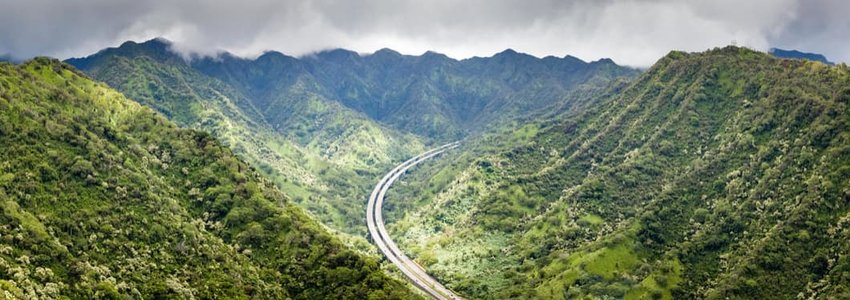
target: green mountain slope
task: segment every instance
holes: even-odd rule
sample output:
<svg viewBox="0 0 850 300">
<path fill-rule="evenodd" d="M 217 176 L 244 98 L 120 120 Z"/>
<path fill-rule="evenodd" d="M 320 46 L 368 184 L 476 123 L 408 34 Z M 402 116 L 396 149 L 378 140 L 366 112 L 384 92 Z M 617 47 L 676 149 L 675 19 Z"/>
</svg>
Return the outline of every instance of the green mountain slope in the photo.
<svg viewBox="0 0 850 300">
<path fill-rule="evenodd" d="M 488 135 L 468 144 L 464 152 L 407 180 L 409 186 L 397 188 L 388 201 L 401 208 L 406 203 L 419 203 L 418 210 L 394 214 L 391 232 L 410 253 L 450 287 L 474 298 L 569 298 L 583 296 L 635 299 L 642 298 L 845 298 L 850 296 L 850 180 L 850 70 L 845 66 L 830 67 L 816 62 L 783 60 L 745 49 L 730 47 L 693 55 L 674 51 L 629 85 L 612 87 L 583 109 L 568 110 L 550 120 L 532 122 L 518 131 Z"/>
<path fill-rule="evenodd" d="M 207 133 L 179 128 L 152 110 L 126 99 L 123 95 L 57 61 L 41 58 L 18 66 L 0 62 L 0 245 L 0 291 L 4 298 L 183 298 L 221 298 L 234 299 L 257 298 L 329 299 L 404 298 L 413 297 L 405 285 L 384 275 L 377 261 L 348 250 L 269 182 Z"/>
<path fill-rule="evenodd" d="M 307 98 L 317 98 L 343 105 L 395 129 L 441 140 L 455 139 L 480 131 L 496 121 L 545 108 L 561 101 L 564 94 L 583 85 L 604 85 L 614 78 L 634 76 L 638 71 L 618 66 L 608 59 L 590 63 L 568 56 L 563 58 L 547 57 L 542 59 L 508 50 L 491 57 L 456 60 L 431 51 L 420 56 L 402 55 L 386 48 L 369 55 L 361 55 L 344 49 L 335 49 L 300 58 L 290 57 L 277 52 L 268 52 L 254 60 L 237 58 L 226 54 L 216 58 L 204 58 L 193 61 L 192 65 L 199 70 L 247 91 L 255 106 L 263 108 L 270 123 L 285 125 L 287 119 L 298 114 L 298 110 L 288 109 Z"/>
<path fill-rule="evenodd" d="M 296 202 L 306 208 L 326 224 L 348 233 L 365 235 L 365 199 L 373 180 L 394 162 L 419 151 L 424 147 L 415 137 L 394 132 L 378 125 L 366 117 L 336 103 L 324 101 L 308 95 L 296 95 L 290 91 L 283 94 L 294 97 L 289 106 L 253 106 L 249 92 L 197 71 L 176 54 L 168 50 L 169 45 L 165 42 L 154 40 L 140 44 L 128 42 L 117 48 L 111 48 L 84 59 L 73 59 L 69 61 L 94 78 L 105 82 L 129 97 L 161 112 L 182 126 L 207 131 L 233 149 L 235 153 L 254 165 L 280 187 L 290 192 Z M 287 111 L 285 121 L 274 121 L 276 116 Z"/>
<path fill-rule="evenodd" d="M 187 61 L 170 51 L 168 41 L 152 40 L 142 43 L 128 42 L 117 48 L 109 48 L 87 58 L 67 60 L 94 78 L 105 82 L 139 102 L 157 109 L 182 126 L 208 131 L 231 147 L 234 151 L 295 196 L 295 200 L 331 227 L 349 233 L 365 236 L 363 203 L 371 186 L 394 163 L 417 153 L 433 140 L 455 138 L 555 105 L 567 105 L 581 98 L 570 94 L 601 89 L 613 80 L 632 77 L 637 71 L 617 66 L 608 59 L 588 64 L 572 57 L 540 59 L 510 51 L 491 57 L 458 61 L 433 52 L 418 56 L 404 56 L 387 49 L 363 56 L 346 50 L 333 50 L 302 58 L 296 58 L 270 51 L 255 59 L 239 58 L 225 53 L 216 58 L 202 57 Z"/>
</svg>

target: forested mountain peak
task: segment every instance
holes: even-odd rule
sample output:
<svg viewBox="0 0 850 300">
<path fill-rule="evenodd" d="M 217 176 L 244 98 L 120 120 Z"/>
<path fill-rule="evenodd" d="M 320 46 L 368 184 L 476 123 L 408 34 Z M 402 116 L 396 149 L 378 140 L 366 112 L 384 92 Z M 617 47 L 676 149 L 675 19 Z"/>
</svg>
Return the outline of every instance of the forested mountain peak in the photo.
<svg viewBox="0 0 850 300">
<path fill-rule="evenodd" d="M 279 60 L 297 60 L 295 57 L 289 56 L 282 53 L 278 51 L 270 50 L 271 51 L 266 51 L 261 55 L 256 58 L 255 61 L 266 63 L 270 61 Z M 249 61 L 251 60 L 249 59 L 243 59 Z"/>
<path fill-rule="evenodd" d="M 723 47 L 697 53 L 672 51 L 640 75 L 605 58 L 589 63 L 570 56 L 540 58 L 508 50 L 487 58 L 456 60 L 434 52 L 412 57 L 384 49 L 368 56 L 340 49 L 300 58 L 270 51 L 253 60 L 229 56 L 184 61 L 163 42 L 148 42 L 104 50 L 88 58 L 69 61 L 186 127 L 210 130 L 277 183 L 259 187 L 284 207 L 272 213 L 299 215 L 284 193 L 336 228 L 355 234 L 363 232 L 360 200 L 380 168 L 422 148 L 422 140 L 470 137 L 460 155 L 435 166 L 388 196 L 389 226 L 406 250 L 451 288 L 471 297 L 499 297 L 720 298 L 813 295 L 846 295 L 850 232 L 847 228 L 850 146 L 847 106 L 850 101 L 850 72 L 845 65 L 833 66 L 806 60 L 787 60 L 742 47 Z M 92 94 L 90 83 L 62 63 L 41 59 L 18 67 L 2 63 L 14 84 L 4 84 L 4 93 L 18 96 L 25 91 L 8 87 L 28 85 L 19 78 L 46 76 L 35 88 L 60 84 L 84 86 L 71 91 Z M 171 141 L 169 131 L 184 132 L 167 122 L 141 130 L 114 125 L 125 116 L 112 113 L 82 118 L 97 126 L 81 139 L 96 139 L 119 149 L 126 146 L 125 136 L 152 134 L 169 137 L 167 144 L 180 148 L 180 138 Z M 352 253 L 340 252 L 363 268 L 342 289 L 355 295 L 398 292 L 394 281 L 365 289 L 357 279 L 378 269 Z M 141 170 L 159 177 L 172 199 L 205 195 L 173 180 L 196 173 L 146 167 Z M 272 236 L 242 221 L 217 237 L 247 245 L 265 245 Z M 82 185 L 93 184 L 104 194 L 123 182 L 97 181 L 110 170 L 81 154 L 84 178 L 73 179 Z M 38 177 L 0 176 L 8 194 L 26 179 L 55 178 L 47 167 L 37 166 Z M 173 168 L 187 162 L 153 149 L 132 160 L 168 160 Z M 87 113 L 66 101 L 74 96 L 35 92 L 71 112 Z M 41 134 L 23 130 L 10 145 L 57 145 L 34 140 Z M 314 274 L 312 265 L 293 274 L 319 281 L 338 274 L 326 268 Z M 313 290 L 294 286 L 267 289 L 275 295 L 305 295 Z M 46 128 L 57 128 L 39 112 L 8 110 L 15 116 L 33 117 Z M 234 218 L 220 208 L 215 190 L 209 204 L 223 220 L 242 220 L 242 208 Z M 237 174 L 263 182 L 253 170 L 236 161 Z M 526 115 L 521 124 L 493 121 L 506 114 Z M 234 257 L 233 264 L 264 264 L 251 260 L 259 254 Z M 137 107 L 120 101 L 93 109 Z M 20 131 L 15 122 L 7 121 L 0 133 Z M 209 209 L 201 203 L 188 209 L 189 213 Z M 18 192 L 18 205 L 28 205 L 27 196 Z M 187 284 L 204 283 L 207 278 L 194 276 Z M 139 285 L 142 289 L 157 291 L 158 287 Z M 311 235 L 325 234 L 305 227 Z M 228 293 L 243 293 L 238 286 Z M 26 206 L 42 212 L 46 207 Z"/>
<path fill-rule="evenodd" d="M 467 154 L 411 181 L 419 183 L 389 196 L 390 205 L 399 205 L 405 213 L 390 229 L 398 234 L 402 248 L 417 249 L 416 257 L 451 287 L 471 297 L 522 298 L 572 298 L 586 296 L 602 298 L 740 298 L 847 297 L 850 265 L 850 230 L 846 226 L 850 209 L 850 109 L 850 70 L 845 66 L 828 66 L 819 62 L 780 59 L 748 48 L 726 47 L 699 53 L 671 52 L 634 80 L 601 93 L 584 108 L 546 120 L 531 121 L 522 128 L 468 142 Z M 410 203 L 427 203 L 411 213 Z M 422 189 L 431 199 L 421 200 Z"/>
<path fill-rule="evenodd" d="M 592 64 L 603 64 L 608 65 L 617 66 L 617 65 L 612 59 L 608 58 L 602 58 L 600 59 L 595 61 L 589 62 Z M 564 58 L 567 59 L 569 58 Z"/>
<path fill-rule="evenodd" d="M 565 92 L 580 87 L 584 89 L 600 89 L 611 79 L 634 76 L 638 71 L 618 66 L 608 59 L 587 63 L 571 56 L 561 58 L 539 58 L 509 49 L 490 57 L 456 60 L 440 53 L 429 51 L 419 56 L 403 55 L 388 48 L 365 56 L 346 49 L 332 49 L 297 58 L 274 51 L 267 52 L 255 59 L 240 59 L 227 55 L 223 58 L 202 57 L 193 59 L 188 65 L 206 75 L 224 82 L 246 97 L 250 104 L 260 111 L 266 111 L 270 106 L 293 107 L 291 101 L 308 97 L 336 103 L 394 129 L 440 140 L 448 140 L 479 132 L 491 124 L 512 116 L 531 113 L 562 101 Z M 94 62 L 108 56 L 133 58 L 147 52 L 150 58 L 168 64 L 186 64 L 175 54 L 168 52 L 167 44 L 154 40 L 140 44 L 128 43 L 117 49 L 111 48 L 84 59 L 74 59 L 67 61 L 84 70 L 94 69 L 99 64 Z M 265 121 L 271 124 L 283 124 L 291 112 L 277 111 L 273 115 L 266 115 Z"/>
<path fill-rule="evenodd" d="M 618 299 L 629 300 L 850 299 L 850 71 L 849 0 L 737 1 L 399 1 L 387 0 L 93 1 L 5 1 L 0 8 L 0 299 L 310 299 Z"/>
<path fill-rule="evenodd" d="M 387 129 L 342 105 L 313 97 L 301 91 L 315 91 L 308 65 L 302 60 L 276 52 L 269 52 L 255 59 L 246 59 L 228 55 L 197 58 L 190 61 L 165 59 L 147 55 L 125 56 L 116 51 L 103 51 L 85 59 L 68 61 L 72 63 L 91 62 L 78 65 L 87 75 L 103 81 L 143 104 L 155 109 L 182 126 L 209 132 L 233 148 L 238 155 L 256 166 L 279 186 L 292 192 L 296 203 L 319 215 L 319 219 L 337 229 L 356 234 L 365 231 L 361 215 L 363 211 L 358 202 L 350 200 L 368 189 L 364 181 L 380 168 L 395 159 L 409 155 L 408 149 L 419 150 L 420 142 Z M 290 91 L 282 90 L 282 86 L 292 87 Z M 282 96 L 286 101 L 276 101 Z"/>
<path fill-rule="evenodd" d="M 450 60 L 455 60 L 442 53 L 433 50 L 429 50 L 424 53 L 420 56 L 423 57 L 436 58 Z"/>
<path fill-rule="evenodd" d="M 490 58 L 496 58 L 505 60 L 512 59 L 527 59 L 536 60 L 537 58 L 529 54 L 525 53 L 518 52 L 512 49 L 509 48 L 495 54 Z"/>
<path fill-rule="evenodd" d="M 129 58 L 142 57 L 149 57 L 158 60 L 175 62 L 175 64 L 184 59 L 171 49 L 171 42 L 163 38 L 156 38 L 140 43 L 130 41 L 124 42 L 118 47 L 104 49 L 93 55 L 83 58 L 72 58 L 65 61 L 80 69 L 87 69 L 92 65 L 97 64 L 97 61 L 106 57 L 115 56 L 120 56 Z"/>
<path fill-rule="evenodd" d="M 361 58 L 361 55 L 358 53 L 350 50 L 338 48 L 336 49 L 331 49 L 318 52 L 312 55 L 305 56 L 309 59 L 317 59 L 330 61 L 343 62 L 355 59 Z"/>
<path fill-rule="evenodd" d="M 402 54 L 392 49 L 388 48 L 383 48 L 374 52 L 371 56 L 394 56 L 392 57 L 402 56 Z"/>
</svg>

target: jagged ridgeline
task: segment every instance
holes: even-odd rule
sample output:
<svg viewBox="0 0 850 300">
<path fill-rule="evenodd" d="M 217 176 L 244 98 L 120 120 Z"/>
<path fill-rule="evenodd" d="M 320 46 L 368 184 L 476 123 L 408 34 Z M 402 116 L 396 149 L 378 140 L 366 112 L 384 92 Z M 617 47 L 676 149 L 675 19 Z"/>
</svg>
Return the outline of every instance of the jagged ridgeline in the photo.
<svg viewBox="0 0 850 300">
<path fill-rule="evenodd" d="M 406 55 L 387 49 L 364 55 L 342 49 L 335 49 L 300 58 L 291 57 L 277 52 L 268 52 L 254 60 L 224 55 L 217 58 L 205 58 L 192 62 L 193 66 L 204 73 L 246 90 L 257 107 L 265 108 L 266 118 L 273 124 L 283 123 L 293 100 L 298 101 L 306 95 L 339 103 L 393 129 L 443 141 L 459 139 L 470 133 L 479 132 L 497 121 L 548 107 L 563 100 L 564 94 L 582 86 L 605 85 L 611 79 L 636 75 L 637 71 L 616 65 L 610 58 L 588 63 L 571 56 L 538 58 L 508 49 L 491 57 L 479 57 L 457 60 L 435 52 L 427 52 L 420 56 Z"/>
<path fill-rule="evenodd" d="M 566 96 L 576 91 L 599 90 L 613 80 L 633 77 L 638 71 L 616 65 L 610 59 L 587 63 L 570 56 L 538 58 L 508 50 L 492 57 L 457 60 L 432 52 L 419 56 L 403 55 L 388 49 L 365 55 L 338 49 L 298 58 L 270 51 L 254 59 L 241 58 L 225 53 L 213 58 L 200 56 L 187 61 L 171 50 L 168 41 L 152 40 L 142 43 L 128 42 L 87 57 L 67 61 L 94 78 L 103 81 L 133 99 L 158 110 L 180 125 L 209 132 L 293 195 L 295 200 L 330 227 L 365 237 L 365 201 L 372 186 L 393 165 L 424 150 L 423 144 L 453 140 L 474 132 L 485 131 L 498 122 L 554 106 L 568 106 L 575 97 Z"/>
<path fill-rule="evenodd" d="M 499 134 L 471 142 L 459 161 L 446 159 L 429 174 L 410 180 L 412 193 L 390 195 L 389 202 L 409 202 L 420 194 L 437 195 L 432 202 L 402 216 L 391 227 L 394 237 L 447 286 L 473 298 L 568 298 L 584 295 L 605 298 L 733 298 L 770 299 L 804 297 L 841 299 L 850 297 L 850 106 L 850 69 L 844 65 L 832 67 L 816 62 L 779 59 L 747 49 L 731 47 L 694 54 L 671 52 L 633 82 L 613 88 L 586 110 L 568 112 L 548 121 L 537 121 L 507 136 Z"/>
<path fill-rule="evenodd" d="M 424 148 L 418 138 L 389 129 L 340 104 L 309 93 L 296 91 L 271 93 L 282 98 L 285 105 L 265 105 L 252 97 L 254 89 L 228 83 L 198 71 L 176 53 L 169 50 L 169 44 L 159 39 L 141 43 L 128 42 L 117 48 L 110 48 L 84 59 L 72 59 L 68 61 L 93 78 L 104 82 L 141 104 L 154 108 L 181 126 L 206 131 L 224 143 L 292 196 L 294 201 L 306 208 L 324 223 L 336 229 L 365 236 L 365 200 L 373 182 L 395 162 L 418 153 Z M 260 73 L 269 82 L 283 79 L 288 72 L 297 73 L 280 65 L 269 62 L 264 68 L 276 71 L 272 74 Z"/>
<path fill-rule="evenodd" d="M 17 66 L 0 62 L 0 291 L 7 297 L 40 299 L 59 298 L 228 298 L 360 299 L 373 298 L 410 298 L 410 292 L 402 282 L 386 277 L 375 260 L 363 257 L 345 247 L 290 202 L 289 198 L 207 133 L 182 129 L 150 109 L 126 99 L 122 94 L 91 80 L 59 61 L 39 58 Z"/>
</svg>

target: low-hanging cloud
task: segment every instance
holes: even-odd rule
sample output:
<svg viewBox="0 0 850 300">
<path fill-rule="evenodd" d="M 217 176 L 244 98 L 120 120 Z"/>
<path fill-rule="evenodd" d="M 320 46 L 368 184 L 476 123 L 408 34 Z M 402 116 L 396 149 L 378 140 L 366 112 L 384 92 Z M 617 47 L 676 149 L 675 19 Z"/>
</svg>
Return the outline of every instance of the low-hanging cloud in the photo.
<svg viewBox="0 0 850 300">
<path fill-rule="evenodd" d="M 62 58 L 86 55 L 127 40 L 139 41 L 162 36 L 172 41 L 179 52 L 209 55 L 225 50 L 244 56 L 252 56 L 271 49 L 294 55 L 301 55 L 324 49 L 341 47 L 361 52 L 370 52 L 387 47 L 411 55 L 433 50 L 458 58 L 489 55 L 509 48 L 539 56 L 568 54 L 588 60 L 610 57 L 620 63 L 635 66 L 648 66 L 670 50 L 699 51 L 732 43 L 763 50 L 773 47 L 785 47 L 821 53 L 836 61 L 850 61 L 850 20 L 844 14 L 850 10 L 850 1 L 834 0 L 717 0 L 713 1 L 643 0 L 616 1 L 612 0 L 472 0 L 468 1 L 378 0 L 348 1 L 313 0 L 243 0 L 239 1 L 173 0 L 29 0 L 3 3 L 0 13 L 0 54 L 7 53 L 19 58 L 46 55 Z"/>
</svg>

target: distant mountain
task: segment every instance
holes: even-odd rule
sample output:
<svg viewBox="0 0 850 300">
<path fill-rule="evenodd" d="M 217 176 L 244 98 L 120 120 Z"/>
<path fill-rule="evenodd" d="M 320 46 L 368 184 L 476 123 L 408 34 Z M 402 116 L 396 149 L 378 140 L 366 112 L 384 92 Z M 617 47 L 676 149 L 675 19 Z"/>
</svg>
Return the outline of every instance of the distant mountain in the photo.
<svg viewBox="0 0 850 300">
<path fill-rule="evenodd" d="M 587 63 L 571 56 L 538 58 L 509 49 L 492 57 L 455 60 L 436 52 L 428 52 L 420 56 L 402 55 L 390 49 L 384 49 L 365 56 L 343 49 L 334 49 L 299 58 L 272 51 L 268 52 L 255 59 L 243 59 L 225 52 L 217 57 L 199 57 L 188 63 L 190 67 L 227 84 L 245 96 L 263 115 L 266 122 L 279 129 L 291 128 L 291 116 L 299 116 L 297 99 L 313 98 L 326 103 L 337 103 L 390 127 L 422 136 L 444 140 L 453 139 L 478 131 L 494 121 L 509 115 L 518 115 L 548 107 L 562 99 L 563 95 L 575 88 L 601 87 L 612 79 L 633 77 L 639 71 L 618 66 L 608 59 Z M 141 43 L 128 42 L 117 48 L 109 48 L 89 57 L 70 59 L 66 61 L 82 70 L 89 70 L 101 65 L 100 61 L 115 56 L 130 58 L 146 56 L 160 63 L 184 65 L 180 56 L 170 52 L 168 42 L 160 38 Z"/>
<path fill-rule="evenodd" d="M 137 43 L 133 41 L 129 41 L 125 42 L 118 47 L 104 49 L 93 55 L 83 58 L 71 58 L 65 61 L 65 62 L 75 66 L 79 69 L 89 69 L 94 67 L 113 56 L 119 56 L 131 59 L 141 57 L 148 57 L 157 61 L 170 62 L 175 62 L 182 61 L 184 59 L 171 50 L 171 42 L 162 38 L 156 38 L 143 43 Z"/>
<path fill-rule="evenodd" d="M 806 60 L 817 61 L 830 65 L 834 65 L 834 63 L 829 61 L 824 55 L 814 53 L 810 53 L 802 52 L 795 50 L 786 50 L 775 48 L 771 48 L 769 52 L 771 55 L 782 58 L 793 59 L 802 59 Z"/>
<path fill-rule="evenodd" d="M 4 299 L 390 299 L 419 298 L 400 282 L 385 275 L 377 261 L 352 251 L 291 202 L 291 194 L 280 190 L 206 132 L 180 128 L 155 111 L 130 100 L 106 85 L 93 81 L 69 65 L 46 58 L 38 58 L 20 65 L 0 64 L 0 238 L 0 290 Z"/>
<path fill-rule="evenodd" d="M 172 120 L 140 106 L 64 64 L 42 58 L 23 65 L 0 64 L 0 252 L 0 289 L 16 298 L 120 298 L 118 293 L 166 298 L 334 298 L 377 299 L 410 297 L 402 284 L 385 276 L 376 262 L 343 246 L 340 240 L 364 252 L 370 251 L 363 226 L 366 192 L 390 165 L 437 142 L 464 138 L 463 146 L 445 158 L 417 168 L 389 192 L 386 204 L 388 229 L 400 247 L 446 286 L 470 298 L 515 299 L 729 299 L 850 298 L 850 68 L 781 58 L 743 48 L 725 47 L 699 53 L 671 52 L 643 73 L 622 67 L 607 59 L 587 63 L 571 56 L 539 58 L 508 49 L 493 56 L 456 60 L 432 51 L 415 57 L 385 48 L 367 56 L 339 48 L 296 58 L 272 50 L 252 60 L 231 55 L 186 58 L 172 52 L 166 40 L 130 43 L 67 62 Z M 300 205 L 331 228 L 359 236 L 331 235 L 293 204 Z M 823 56 L 791 52 L 794 58 L 826 60 Z"/>
<path fill-rule="evenodd" d="M 228 83 L 200 72 L 171 50 L 167 41 L 157 39 L 142 43 L 127 42 L 116 48 L 106 49 L 86 58 L 67 60 L 92 77 L 105 82 L 131 98 L 159 111 L 181 126 L 207 131 L 227 145 L 293 196 L 295 202 L 311 211 L 324 223 L 345 232 L 365 236 L 365 204 L 351 199 L 366 199 L 372 180 L 393 163 L 421 150 L 423 146 L 417 138 L 395 132 L 378 124 L 364 115 L 335 102 L 326 101 L 308 94 L 282 93 L 292 98 L 287 107 L 267 105 L 254 100 L 253 90 L 244 86 Z M 270 77 L 284 76 L 288 69 L 275 64 L 278 58 L 270 54 L 261 58 L 274 73 L 260 73 Z"/>
<path fill-rule="evenodd" d="M 573 57 L 537 58 L 509 50 L 489 58 L 476 58 L 458 61 L 432 51 L 420 56 L 402 55 L 388 48 L 365 56 L 343 49 L 330 50 L 299 58 L 272 51 L 251 60 L 225 53 L 215 58 L 196 58 L 188 62 L 171 51 L 168 41 L 156 39 L 141 43 L 127 42 L 117 48 L 108 48 L 88 57 L 67 60 L 94 78 L 105 82 L 132 98 L 160 111 L 180 125 L 208 131 L 232 147 L 236 153 L 258 167 L 281 187 L 299 191 L 296 201 L 333 228 L 365 236 L 363 202 L 376 177 L 394 162 L 419 151 L 430 141 L 455 139 L 487 129 L 497 122 L 555 106 L 569 106 L 571 92 L 602 89 L 613 80 L 633 77 L 638 71 L 618 66 L 609 60 L 587 63 Z"/>
<path fill-rule="evenodd" d="M 381 123 L 401 131 L 442 140 L 456 139 L 487 127 L 491 123 L 509 116 L 520 115 L 547 107 L 561 100 L 566 93 L 580 86 L 603 86 L 612 79 L 634 76 L 638 71 L 616 65 L 610 60 L 587 63 L 573 57 L 549 57 L 541 59 L 509 49 L 492 57 L 455 60 L 436 52 L 428 52 L 420 56 L 402 55 L 390 49 L 383 49 L 365 56 L 343 49 L 336 49 L 321 52 L 301 58 L 292 57 L 276 52 L 268 52 L 254 60 L 241 59 L 228 55 L 218 58 L 205 58 L 191 62 L 193 66 L 204 73 L 239 87 L 249 95 L 255 106 L 272 109 L 276 107 L 291 107 L 290 101 L 309 96 L 340 103 Z M 284 124 L 288 118 L 287 110 L 275 109 L 274 113 L 267 115 L 267 121 L 273 124 Z"/>
<path fill-rule="evenodd" d="M 391 189 L 386 204 L 402 209 L 390 213 L 389 230 L 400 246 L 447 286 L 471 298 L 572 299 L 776 299 L 808 298 L 843 299 L 850 297 L 850 134 L 850 67 L 821 68 L 802 61 L 788 61 L 743 48 L 730 47 L 699 53 L 672 52 L 628 84 L 614 85 L 590 101 L 587 107 L 551 118 L 530 120 L 517 130 L 509 130 L 466 141 L 462 151 L 407 176 L 407 185 Z"/>
<path fill-rule="evenodd" d="M 15 59 L 9 54 L 4 54 L 0 55 L 0 62 L 19 63 L 17 62 L 20 62 Z"/>
</svg>

